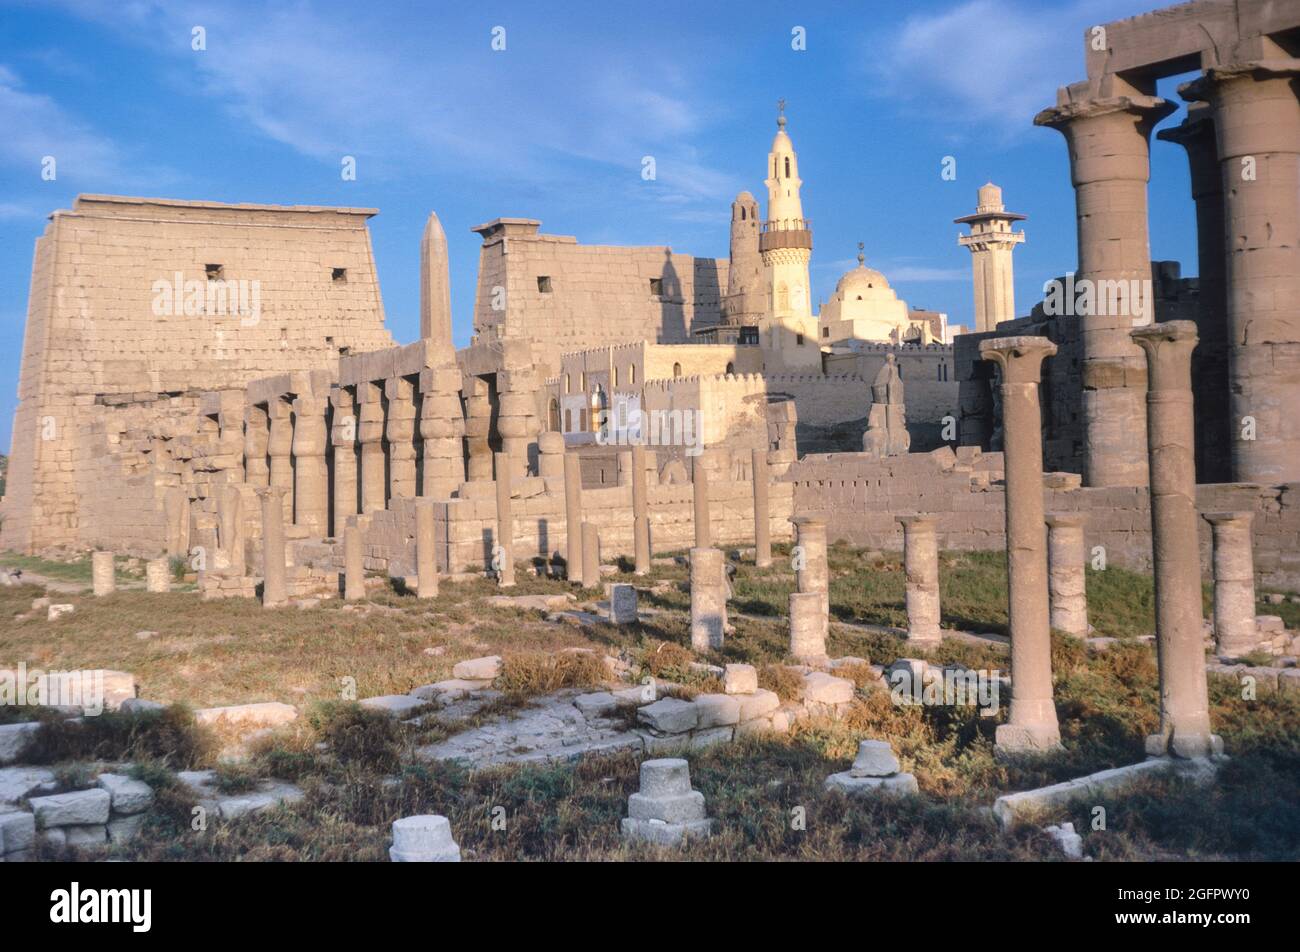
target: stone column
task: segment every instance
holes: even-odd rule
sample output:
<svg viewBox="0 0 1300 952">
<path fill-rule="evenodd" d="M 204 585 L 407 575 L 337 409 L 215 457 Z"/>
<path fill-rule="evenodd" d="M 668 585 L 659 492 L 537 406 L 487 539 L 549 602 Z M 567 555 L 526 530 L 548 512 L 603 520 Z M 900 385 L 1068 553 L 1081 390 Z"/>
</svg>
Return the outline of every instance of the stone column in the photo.
<svg viewBox="0 0 1300 952">
<path fill-rule="evenodd" d="M 1172 321 L 1135 329 L 1131 336 L 1145 349 L 1151 386 L 1147 396 L 1150 455 L 1150 493 L 1161 720 L 1160 732 L 1145 739 L 1148 755 L 1203 756 L 1222 750 L 1222 741 L 1211 732 L 1202 626 L 1200 566 L 1195 492 L 1193 416 L 1190 371 L 1191 354 L 1198 337 L 1191 321 Z"/>
<path fill-rule="evenodd" d="M 360 448 L 361 490 L 360 498 L 362 515 L 386 509 L 386 455 L 383 440 L 385 424 L 384 409 L 378 385 L 369 382 L 358 384 L 358 397 L 360 404 L 358 439 Z"/>
<path fill-rule="evenodd" d="M 1087 280 L 1095 292 L 1092 306 L 1074 307 L 1080 323 L 1085 447 L 1084 478 L 1088 486 L 1141 486 L 1147 479 L 1142 403 L 1146 382 L 1142 355 L 1127 337 L 1130 328 L 1154 320 L 1148 229 L 1149 138 L 1152 127 L 1176 108 L 1161 98 L 1135 94 L 1071 102 L 1063 89 L 1056 108 L 1043 111 L 1033 121 L 1062 131 L 1067 140 L 1076 199 L 1079 264 L 1075 285 Z"/>
<path fill-rule="evenodd" d="M 489 441 L 491 426 L 492 408 L 487 382 L 480 377 L 467 377 L 466 402 L 465 439 L 467 454 L 467 477 L 469 481 L 489 480 L 492 476 L 492 453 Z"/>
<path fill-rule="evenodd" d="M 364 599 L 366 594 L 365 582 L 363 542 L 361 529 L 354 521 L 345 527 L 343 535 L 344 545 L 345 579 L 345 600 L 352 601 Z"/>
<path fill-rule="evenodd" d="M 1228 658 L 1239 658 L 1256 650 L 1259 639 L 1255 616 L 1256 599 L 1252 544 L 1252 525 L 1254 513 L 1250 511 L 1204 513 L 1204 518 L 1212 525 L 1213 547 L 1214 602 L 1213 620 L 1217 655 Z"/>
<path fill-rule="evenodd" d="M 416 553 L 418 584 L 418 597 L 422 599 L 435 598 L 438 594 L 439 582 L 435 546 L 436 546 L 434 505 L 432 501 L 423 499 L 416 502 Z"/>
<path fill-rule="evenodd" d="M 421 375 L 422 399 L 420 418 L 422 465 L 422 496 L 435 499 L 447 499 L 465 480 L 463 442 L 465 430 L 459 396 L 460 372 L 453 364 L 423 371 Z"/>
<path fill-rule="evenodd" d="M 797 662 L 804 663 L 822 661 L 827 657 L 826 644 L 828 621 L 823 600 L 818 592 L 794 592 L 789 595 L 788 610 L 790 630 L 790 654 Z"/>
<path fill-rule="evenodd" d="M 619 451 L 616 458 L 616 473 L 617 485 L 622 486 L 630 486 L 633 481 L 633 456 L 630 450 Z"/>
<path fill-rule="evenodd" d="M 92 577 L 93 593 L 95 597 L 101 597 L 113 594 L 116 589 L 114 566 L 114 554 L 110 551 L 97 551 L 92 554 Z"/>
<path fill-rule="evenodd" d="M 829 618 L 829 575 L 825 521 L 819 518 L 810 516 L 798 516 L 790 519 L 796 528 L 795 546 L 791 553 L 796 572 L 797 590 L 801 592 L 821 592 L 826 613 Z"/>
<path fill-rule="evenodd" d="M 539 392 L 544 390 L 544 385 L 536 370 L 531 345 L 525 340 L 508 340 L 502 342 L 501 360 L 503 368 L 496 376 L 498 408 L 496 426 L 502 450 L 510 456 L 512 476 L 523 479 L 532 470 L 536 441 L 543 428 L 537 401 Z"/>
<path fill-rule="evenodd" d="M 724 571 L 723 553 L 718 549 L 696 547 L 690 550 L 691 636 L 692 649 L 698 651 L 716 650 L 722 648 L 726 622 L 726 589 Z"/>
<path fill-rule="evenodd" d="M 262 501 L 263 573 L 264 580 L 263 593 L 263 608 L 283 607 L 287 603 L 285 530 L 284 525 L 284 491 L 278 487 L 272 486 L 259 492 Z"/>
<path fill-rule="evenodd" d="M 293 441 L 295 490 L 294 495 L 294 524 L 307 528 L 312 537 L 323 538 L 329 534 L 329 477 L 326 456 L 328 438 L 325 417 L 326 406 L 324 401 L 312 395 L 300 395 L 294 402 L 295 419 Z"/>
<path fill-rule="evenodd" d="M 331 436 L 334 463 L 333 516 L 332 534 L 341 538 L 348 519 L 359 513 L 359 501 L 357 437 L 359 424 L 353 388 L 337 386 L 331 389 L 331 399 L 334 409 Z"/>
<path fill-rule="evenodd" d="M 564 477 L 565 443 L 563 432 L 549 431 L 539 435 L 538 441 L 539 453 L 539 476 L 550 479 Z"/>
<path fill-rule="evenodd" d="M 582 575 L 582 494 L 580 461 L 576 453 L 566 453 L 564 459 L 566 531 L 566 541 L 564 555 L 566 570 L 566 577 L 571 581 L 584 582 Z"/>
<path fill-rule="evenodd" d="M 414 498 L 416 494 L 416 466 L 414 389 L 411 382 L 401 377 L 385 379 L 384 384 L 387 407 L 385 435 L 388 447 L 388 499 Z"/>
<path fill-rule="evenodd" d="M 267 457 L 267 445 L 269 437 L 268 411 L 260 406 L 250 406 L 246 409 L 244 435 L 244 464 L 247 482 L 256 488 L 262 488 L 269 485 L 269 473 Z"/>
<path fill-rule="evenodd" d="M 284 510 L 283 517 L 285 522 L 292 522 L 294 508 L 294 476 L 292 455 L 294 426 L 290 406 L 283 399 L 275 398 L 269 402 L 269 433 L 267 449 L 269 460 L 269 485 L 280 490 Z"/>
<path fill-rule="evenodd" d="M 751 456 L 751 470 L 753 481 L 753 495 L 755 534 L 755 564 L 759 569 L 768 567 L 772 564 L 770 524 L 769 481 L 771 477 L 767 457 L 767 451 L 762 449 L 753 449 Z"/>
<path fill-rule="evenodd" d="M 631 453 L 631 473 L 633 508 L 634 552 L 634 570 L 636 575 L 648 575 L 651 570 L 651 554 L 648 509 L 648 494 L 645 447 L 638 444 L 633 446 Z"/>
<path fill-rule="evenodd" d="M 1050 607 L 1050 628 L 1080 638 L 1087 638 L 1090 630 L 1087 608 L 1085 563 L 1087 558 L 1084 532 L 1085 516 L 1080 513 L 1061 513 L 1048 516 L 1046 522 L 1048 529 L 1048 560 Z"/>
<path fill-rule="evenodd" d="M 190 521 L 190 501 L 186 489 L 175 487 L 167 490 L 164 496 L 164 504 L 167 527 L 167 549 L 169 555 L 189 559 Z"/>
<path fill-rule="evenodd" d="M 165 557 L 148 561 L 146 567 L 146 591 L 150 593 L 166 593 L 170 591 L 171 585 L 171 569 L 169 560 Z"/>
<path fill-rule="evenodd" d="M 1198 262 L 1196 317 L 1200 342 L 1193 354 L 1194 404 L 1197 422 L 1195 451 L 1198 483 L 1229 482 L 1232 478 L 1231 464 L 1234 435 L 1229 394 L 1224 202 L 1223 177 L 1218 157 L 1213 112 L 1208 103 L 1190 103 L 1186 117 L 1180 125 L 1158 131 L 1157 138 L 1181 145 L 1186 151 L 1190 169 L 1191 191 L 1196 211 Z"/>
<path fill-rule="evenodd" d="M 701 456 L 695 456 L 692 471 L 694 536 L 695 548 L 707 548 L 711 546 L 711 532 L 708 473 Z"/>
<path fill-rule="evenodd" d="M 1300 290 L 1300 105 L 1295 91 L 1300 61 L 1260 37 L 1259 59 L 1210 69 L 1202 78 L 1184 87 L 1184 96 L 1208 100 L 1213 108 L 1225 208 L 1227 308 L 1230 413 L 1233 430 L 1233 480 L 1271 485 L 1300 480 L 1300 320 L 1296 317 Z"/>
<path fill-rule="evenodd" d="M 495 454 L 496 477 L 495 481 L 497 512 L 496 538 L 498 550 L 494 557 L 499 561 L 497 576 L 499 587 L 513 587 L 515 583 L 514 544 L 514 522 L 512 510 L 511 490 L 512 486 L 510 456 L 506 453 L 500 452 Z"/>
<path fill-rule="evenodd" d="M 581 526 L 582 548 L 582 576 L 581 585 L 588 588 L 597 587 L 600 583 L 600 562 L 599 535 L 595 523 L 583 522 Z"/>
<path fill-rule="evenodd" d="M 1000 391 L 1003 405 L 1006 530 L 1012 694 L 1008 723 L 996 729 L 996 746 L 1005 751 L 1033 751 L 1056 748 L 1060 742 L 1059 726 L 1053 698 L 1047 556 L 1042 459 L 1042 426 L 1038 392 L 1042 360 L 1056 353 L 1057 347 L 1044 337 L 1014 336 L 981 341 L 980 358 L 993 361 L 1001 371 Z"/>
<path fill-rule="evenodd" d="M 935 519 L 929 516 L 911 515 L 897 518 L 904 530 L 905 593 L 908 624 L 908 642 L 924 646 L 938 645 L 942 640 L 940 625 L 939 556 Z"/>
<path fill-rule="evenodd" d="M 242 577 L 247 574 L 243 522 L 243 500 L 241 491 L 237 486 L 229 485 L 222 489 L 218 501 L 218 511 L 220 544 L 225 553 L 229 575 Z"/>
</svg>

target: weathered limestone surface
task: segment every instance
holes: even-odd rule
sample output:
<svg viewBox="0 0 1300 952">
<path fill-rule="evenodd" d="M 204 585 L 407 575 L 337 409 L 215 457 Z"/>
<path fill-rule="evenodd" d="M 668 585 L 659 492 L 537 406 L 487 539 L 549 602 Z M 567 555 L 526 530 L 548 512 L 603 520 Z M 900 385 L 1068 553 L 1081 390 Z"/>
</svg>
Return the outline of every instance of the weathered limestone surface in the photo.
<svg viewBox="0 0 1300 952">
<path fill-rule="evenodd" d="M 1048 561 L 1051 628 L 1076 637 L 1085 638 L 1089 633 L 1086 592 L 1086 565 L 1087 553 L 1084 533 L 1085 517 L 1081 514 L 1057 514 L 1047 516 L 1048 536 Z"/>
<path fill-rule="evenodd" d="M 759 568 L 769 567 L 772 562 L 770 525 L 771 519 L 770 498 L 768 484 L 772 476 L 768 460 L 768 452 L 763 449 L 753 449 L 751 455 L 751 470 L 753 485 L 753 491 L 755 551 L 755 565 Z"/>
<path fill-rule="evenodd" d="M 263 565 L 264 584 L 262 605 L 266 608 L 276 608 L 287 604 L 285 535 L 284 526 L 283 491 L 273 486 L 260 491 L 262 501 Z"/>
<path fill-rule="evenodd" d="M 634 534 L 634 572 L 638 575 L 650 574 L 651 547 L 650 530 L 647 496 L 647 466 L 645 446 L 638 444 L 631 450 L 631 479 L 633 506 Z"/>
<path fill-rule="evenodd" d="M 1038 389 L 1042 360 L 1056 352 L 1055 344 L 1040 337 L 1007 337 L 981 341 L 980 356 L 995 363 L 1000 372 L 1005 436 L 1006 527 L 1011 655 L 1012 698 L 1008 722 L 996 728 L 998 747 L 1013 752 L 1049 750 L 1060 745 L 1060 735 L 1052 688 L 1046 524 L 1044 514 L 1041 431 Z"/>
<path fill-rule="evenodd" d="M 494 554 L 494 563 L 496 567 L 497 580 L 500 587 L 513 587 L 515 583 L 514 544 L 514 520 L 511 497 L 512 483 L 510 457 L 505 453 L 496 453 L 495 458 L 495 483 L 497 514 L 496 541 L 497 550 Z"/>
<path fill-rule="evenodd" d="M 788 611 L 790 634 L 790 655 L 799 662 L 821 661 L 826 658 L 826 640 L 828 628 L 828 620 L 824 610 L 824 602 L 820 592 L 794 592 L 789 596 Z"/>
<path fill-rule="evenodd" d="M 629 816 L 622 821 L 622 831 L 625 838 L 648 841 L 660 845 L 676 846 L 690 838 L 708 836 L 712 831 L 715 822 L 705 817 L 704 796 L 691 788 L 688 763 L 681 758 L 643 760 L 640 769 L 640 790 L 629 797 Z"/>
<path fill-rule="evenodd" d="M 722 647 L 726 623 L 726 609 L 727 595 L 723 554 L 720 550 L 709 548 L 691 548 L 690 553 L 691 640 L 693 649 L 699 651 L 715 650 Z"/>
<path fill-rule="evenodd" d="M 362 538 L 361 529 L 355 524 L 350 524 L 344 530 L 345 588 L 345 600 L 352 601 L 364 599 L 366 594 Z"/>
<path fill-rule="evenodd" d="M 393 840 L 389 853 L 392 862 L 459 862 L 461 858 L 459 847 L 453 839 L 448 818 L 438 815 L 419 815 L 398 819 L 392 824 Z"/>
<path fill-rule="evenodd" d="M 97 551 L 92 554 L 92 573 L 93 593 L 97 598 L 113 594 L 116 589 L 116 583 L 114 571 L 114 554 L 110 551 Z"/>
<path fill-rule="evenodd" d="M 904 528 L 904 567 L 906 576 L 905 593 L 908 622 L 908 641 L 923 645 L 936 645 L 942 640 L 940 625 L 939 558 L 935 519 L 927 516 L 911 515 L 897 518 Z"/>
<path fill-rule="evenodd" d="M 1189 321 L 1173 321 L 1134 329 L 1131 336 L 1144 349 L 1149 367 L 1150 388 L 1147 395 L 1153 549 L 1155 554 L 1155 584 L 1157 649 L 1160 683 L 1160 732 L 1147 738 L 1146 747 L 1148 754 L 1199 757 L 1222 752 L 1222 740 L 1211 732 L 1202 628 L 1200 574 L 1197 553 L 1197 515 L 1195 506 L 1194 431 L 1191 384 L 1191 354 L 1197 340 L 1195 325 Z"/>
<path fill-rule="evenodd" d="M 1217 655 L 1228 657 L 1241 657 L 1254 651 L 1260 639 L 1255 614 L 1255 581 L 1252 551 L 1251 532 L 1254 512 L 1204 512 L 1204 518 L 1212 525 L 1213 541 L 1214 596 L 1213 621 Z"/>
</svg>

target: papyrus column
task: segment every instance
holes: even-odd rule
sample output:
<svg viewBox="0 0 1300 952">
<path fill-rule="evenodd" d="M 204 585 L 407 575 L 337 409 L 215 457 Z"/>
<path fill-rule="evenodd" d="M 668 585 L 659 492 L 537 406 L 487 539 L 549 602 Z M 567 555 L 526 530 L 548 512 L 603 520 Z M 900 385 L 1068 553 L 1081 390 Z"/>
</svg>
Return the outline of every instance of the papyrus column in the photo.
<svg viewBox="0 0 1300 952">
<path fill-rule="evenodd" d="M 362 532 L 354 519 L 343 531 L 345 571 L 345 600 L 352 601 L 364 599 L 365 595 L 364 560 Z"/>
<path fill-rule="evenodd" d="M 1146 352 L 1150 379 L 1147 426 L 1150 451 L 1150 500 L 1155 588 L 1155 610 L 1160 689 L 1160 732 L 1147 738 L 1146 749 L 1149 755 L 1204 756 L 1222 749 L 1221 740 L 1211 733 L 1202 627 L 1201 590 L 1194 465 L 1194 428 L 1190 372 L 1191 354 L 1198 337 L 1191 321 L 1172 321 L 1136 329 L 1131 334 Z"/>
<path fill-rule="evenodd" d="M 1001 371 L 1000 389 L 1003 409 L 1006 531 L 1012 694 L 1008 723 L 996 728 L 996 746 L 1007 751 L 1038 751 L 1060 746 L 1059 724 L 1053 701 L 1046 528 L 1044 516 L 1041 415 L 1038 390 L 1043 359 L 1056 353 L 1056 346 L 1044 337 L 1017 336 L 981 341 L 979 351 L 983 359 L 993 361 Z"/>
<path fill-rule="evenodd" d="M 1252 526 L 1254 513 L 1250 511 L 1204 513 L 1204 518 L 1212 525 L 1214 594 L 1213 620 L 1217 655 L 1229 658 L 1238 658 L 1251 653 L 1258 645 L 1259 638 L 1255 615 L 1256 602 L 1252 542 Z"/>
<path fill-rule="evenodd" d="M 491 430 L 492 408 L 488 383 L 479 377 L 467 377 L 465 432 L 465 440 L 467 455 L 467 477 L 469 481 L 491 480 L 493 471 L 492 452 L 489 440 Z"/>
<path fill-rule="evenodd" d="M 387 407 L 385 436 L 387 441 L 388 463 L 388 499 L 414 498 L 416 494 L 416 453 L 415 440 L 416 408 L 414 402 L 414 389 L 409 380 L 399 377 L 386 379 L 384 384 Z"/>
<path fill-rule="evenodd" d="M 447 499 L 465 480 L 463 441 L 465 430 L 459 395 L 460 374 L 455 365 L 423 370 L 421 377 L 423 391 L 419 426 L 422 439 L 422 495 L 434 499 Z"/>
<path fill-rule="evenodd" d="M 797 590 L 801 592 L 821 592 L 828 617 L 829 615 L 829 578 L 826 525 L 821 518 L 810 516 L 799 516 L 789 519 L 796 527 L 795 545 L 792 551 L 792 560 L 796 573 Z"/>
<path fill-rule="evenodd" d="M 723 554 L 718 549 L 697 547 L 690 550 L 691 642 L 693 650 L 699 651 L 715 650 L 722 648 L 726 623 L 726 589 Z"/>
<path fill-rule="evenodd" d="M 645 447 L 637 443 L 631 450 L 631 476 L 633 507 L 634 561 L 634 570 L 637 575 L 648 575 L 651 570 L 651 556 L 648 509 L 648 496 Z"/>
<path fill-rule="evenodd" d="M 1075 282 L 1089 281 L 1094 291 L 1092 305 L 1079 314 L 1082 348 L 1081 372 L 1085 446 L 1084 477 L 1088 486 L 1144 486 L 1147 477 L 1142 398 L 1147 383 L 1141 354 L 1127 337 L 1130 328 L 1154 319 L 1148 227 L 1149 136 L 1153 125 L 1176 108 L 1161 98 L 1136 94 L 1073 102 L 1065 101 L 1037 115 L 1034 123 L 1058 129 L 1066 137 L 1076 198 L 1079 266 Z"/>
<path fill-rule="evenodd" d="M 1195 449 L 1198 483 L 1229 482 L 1232 478 L 1232 445 L 1234 438 L 1229 391 L 1224 201 L 1222 172 L 1218 157 L 1213 112 L 1207 103 L 1192 103 L 1182 124 L 1158 131 L 1157 138 L 1181 145 L 1187 152 L 1192 194 L 1196 211 L 1198 266 L 1196 308 L 1199 342 L 1193 356 L 1194 403 L 1197 421 Z"/>
<path fill-rule="evenodd" d="M 113 594 L 116 590 L 114 563 L 114 554 L 110 551 L 97 551 L 92 553 L 92 588 L 94 597 L 101 597 Z"/>
<path fill-rule="evenodd" d="M 692 472 L 694 537 L 696 548 L 707 548 L 711 546 L 711 521 L 709 501 L 709 482 L 707 469 L 703 463 L 703 455 L 694 457 Z"/>
<path fill-rule="evenodd" d="M 220 544 L 225 553 L 228 572 L 233 576 L 244 576 L 246 572 L 246 563 L 243 521 L 243 496 L 238 486 L 228 485 L 221 489 L 218 499 L 218 520 Z"/>
<path fill-rule="evenodd" d="M 1225 206 L 1228 344 L 1234 481 L 1273 485 L 1300 480 L 1300 140 L 1300 102 L 1296 101 L 1300 59 L 1265 50 L 1266 59 L 1210 69 L 1203 78 L 1184 87 L 1187 97 L 1207 99 L 1213 107 Z"/>
<path fill-rule="evenodd" d="M 422 599 L 434 598 L 438 595 L 439 581 L 435 548 L 436 544 L 434 503 L 430 500 L 420 499 L 416 504 L 416 550 L 418 597 Z"/>
<path fill-rule="evenodd" d="M 379 385 L 367 382 L 358 385 L 358 398 L 360 405 L 358 436 L 361 476 L 361 507 L 363 515 L 384 510 L 386 506 L 386 458 L 383 440 L 385 426 L 384 411 Z"/>
<path fill-rule="evenodd" d="M 753 481 L 753 494 L 755 537 L 755 566 L 761 568 L 769 567 L 772 562 L 770 528 L 769 482 L 771 475 L 768 464 L 767 451 L 762 449 L 753 449 L 751 456 L 751 469 Z"/>
<path fill-rule="evenodd" d="M 170 591 L 171 585 L 171 568 L 169 560 L 164 557 L 146 562 L 146 590 L 150 593 L 166 593 Z"/>
<path fill-rule="evenodd" d="M 262 503 L 263 579 L 263 608 L 276 608 L 287 604 L 286 569 L 286 552 L 284 518 L 284 491 L 276 486 L 272 486 L 259 492 Z"/>
<path fill-rule="evenodd" d="M 788 610 L 790 633 L 790 654 L 798 663 L 823 661 L 827 658 L 826 641 L 828 629 L 828 620 L 825 610 L 825 604 L 819 592 L 792 592 L 788 600 Z"/>
<path fill-rule="evenodd" d="M 294 402 L 293 454 L 294 458 L 294 524 L 307 528 L 313 537 L 323 538 L 329 534 L 329 477 L 326 459 L 327 444 L 326 409 L 325 401 L 312 395 L 300 395 Z"/>
<path fill-rule="evenodd" d="M 582 576 L 582 490 L 580 461 L 576 453 L 566 453 L 564 457 L 564 481 L 566 524 L 566 541 L 564 553 L 566 576 L 569 580 L 584 583 Z"/>
<path fill-rule="evenodd" d="M 584 521 L 581 525 L 582 549 L 582 586 L 589 588 L 597 587 L 600 583 L 600 545 L 598 527 L 593 523 Z"/>
<path fill-rule="evenodd" d="M 908 624 L 907 641 L 923 646 L 934 646 L 942 641 L 940 626 L 939 556 L 935 519 L 929 516 L 910 515 L 897 518 L 904 528 L 904 550 L 905 594 Z"/>
<path fill-rule="evenodd" d="M 349 517 L 358 515 L 358 467 L 357 436 L 359 425 L 354 393 L 351 388 L 338 386 L 331 389 L 331 399 L 334 409 L 331 433 L 334 467 L 333 507 L 334 511 L 332 532 L 335 537 L 341 537 Z"/>
<path fill-rule="evenodd" d="M 294 501 L 294 478 L 292 452 L 293 446 L 293 420 L 290 406 L 283 399 L 273 398 L 268 405 L 269 431 L 267 450 L 269 458 L 269 478 L 271 487 L 281 490 L 280 497 L 284 507 L 283 519 L 287 522 L 292 522 Z"/>
<path fill-rule="evenodd" d="M 267 456 L 267 445 L 269 437 L 268 411 L 260 406 L 248 406 L 245 416 L 244 441 L 244 464 L 247 482 L 256 488 L 262 488 L 269 485 L 269 472 Z"/>
<path fill-rule="evenodd" d="M 497 550 L 494 554 L 494 559 L 497 563 L 497 579 L 500 587 L 513 587 L 515 583 L 514 544 L 514 521 L 511 494 L 512 485 L 510 456 L 506 453 L 498 451 L 495 455 L 495 482 L 497 513 L 496 542 Z"/>
<path fill-rule="evenodd" d="M 1084 528 L 1086 517 L 1080 513 L 1060 513 L 1047 516 L 1050 611 L 1050 624 L 1052 629 L 1080 638 L 1087 638 L 1089 631 L 1086 591 L 1086 550 Z"/>
</svg>

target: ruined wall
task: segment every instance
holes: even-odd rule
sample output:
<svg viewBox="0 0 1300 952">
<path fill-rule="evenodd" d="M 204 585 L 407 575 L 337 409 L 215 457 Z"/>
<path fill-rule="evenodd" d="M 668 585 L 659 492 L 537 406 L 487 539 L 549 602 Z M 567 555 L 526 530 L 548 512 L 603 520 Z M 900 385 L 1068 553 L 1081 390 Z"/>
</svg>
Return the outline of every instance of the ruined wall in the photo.
<svg viewBox="0 0 1300 952">
<path fill-rule="evenodd" d="M 884 364 L 887 353 L 893 353 L 903 383 L 907 425 L 913 452 L 927 451 L 942 445 L 943 418 L 950 415 L 957 419 L 959 410 L 959 390 L 953 346 L 944 344 L 916 345 L 896 345 L 859 342 L 852 352 L 827 354 L 824 359 L 826 373 L 834 375 L 853 374 L 870 383 Z"/>
<path fill-rule="evenodd" d="M 496 534 L 495 485 L 487 482 L 478 485 L 468 498 L 434 502 L 439 571 L 460 572 L 489 564 Z M 516 562 L 561 554 L 567 536 L 562 479 L 534 477 L 513 484 Z M 372 514 L 363 520 L 367 569 L 399 576 L 414 574 L 414 502 L 396 499 L 389 510 Z M 633 555 L 633 533 L 631 485 L 583 489 L 583 518 L 598 525 L 602 559 Z M 687 549 L 693 544 L 693 486 L 686 484 L 652 485 L 647 489 L 652 550 L 659 553 Z M 747 481 L 710 483 L 711 522 L 716 545 L 753 544 L 753 486 Z M 787 483 L 770 486 L 771 537 L 778 541 L 791 539 L 790 517 L 794 487 Z"/>
<path fill-rule="evenodd" d="M 509 337 L 528 339 L 537 345 L 539 371 L 544 379 L 559 373 L 561 355 L 605 344 L 642 340 L 668 343 L 689 341 L 692 330 L 720 323 L 720 295 L 727 282 L 727 261 L 673 253 L 670 248 L 580 245 L 573 237 L 537 234 L 540 222 L 522 219 L 500 219 L 474 229 L 483 236 L 474 317 L 475 334 L 482 338 Z M 659 282 L 657 294 L 651 280 Z"/>
<path fill-rule="evenodd" d="M 111 511 L 115 489 L 88 478 L 114 450 L 101 436 L 118 430 L 99 409 L 125 398 L 141 407 L 163 398 L 236 387 L 270 373 L 334 366 L 340 353 L 389 347 L 366 221 L 374 210 L 301 206 L 228 205 L 218 203 L 81 195 L 70 210 L 56 211 L 36 249 L 11 457 L 10 493 L 0 546 L 27 551 L 59 546 L 83 547 L 104 536 L 103 512 Z M 198 419 L 191 413 L 189 423 L 169 423 L 180 431 L 197 432 Z"/>
<path fill-rule="evenodd" d="M 880 460 L 861 454 L 832 454 L 804 457 L 784 477 L 795 484 L 795 512 L 820 515 L 828 521 L 828 539 L 882 549 L 901 550 L 902 531 L 894 516 L 918 512 L 937 516 L 941 547 L 954 550 L 997 550 L 1005 548 L 1004 487 L 1002 483 L 1002 455 L 961 446 L 955 454 L 947 449 Z M 1300 588 L 1300 483 L 1271 487 L 1248 484 L 1210 484 L 1197 486 L 1198 511 L 1246 510 L 1255 512 L 1254 533 L 1255 569 L 1261 584 L 1291 589 Z M 1104 545 L 1109 563 L 1149 572 L 1151 559 L 1149 495 L 1146 487 L 1078 488 L 1078 477 L 1049 472 L 1045 479 L 1046 511 L 1080 511 L 1088 514 L 1085 535 L 1088 546 Z M 1201 519 L 1199 536 L 1203 576 L 1210 580 L 1210 526 Z"/>
</svg>

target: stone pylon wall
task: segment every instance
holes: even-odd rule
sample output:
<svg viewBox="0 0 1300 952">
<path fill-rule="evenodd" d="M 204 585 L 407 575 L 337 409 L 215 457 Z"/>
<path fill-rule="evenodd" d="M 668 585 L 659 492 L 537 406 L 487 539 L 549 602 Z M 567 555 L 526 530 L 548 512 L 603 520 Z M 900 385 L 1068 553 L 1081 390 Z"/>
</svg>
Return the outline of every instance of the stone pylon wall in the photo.
<svg viewBox="0 0 1300 952">
<path fill-rule="evenodd" d="M 100 433 L 141 432 L 141 423 L 120 431 L 105 408 L 127 401 L 140 410 L 152 404 L 173 409 L 167 401 L 208 390 L 238 388 L 259 377 L 288 370 L 309 370 L 334 365 L 341 349 L 372 350 L 392 345 L 385 329 L 366 220 L 374 210 L 299 206 L 260 206 L 81 195 L 70 210 L 56 211 L 36 248 L 3 527 L 0 546 L 24 551 L 90 545 L 81 518 L 97 507 L 106 511 L 112 501 L 101 493 L 118 491 L 92 482 L 88 474 L 121 445 L 97 443 Z M 163 416 L 164 440 L 188 432 Z"/>
</svg>

